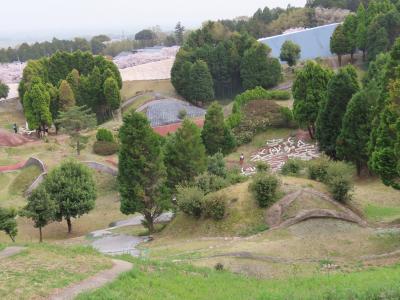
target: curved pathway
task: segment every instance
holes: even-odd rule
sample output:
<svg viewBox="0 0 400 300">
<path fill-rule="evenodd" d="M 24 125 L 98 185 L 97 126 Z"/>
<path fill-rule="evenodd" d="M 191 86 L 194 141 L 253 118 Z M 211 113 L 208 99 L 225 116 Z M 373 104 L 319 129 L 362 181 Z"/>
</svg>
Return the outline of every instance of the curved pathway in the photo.
<svg viewBox="0 0 400 300">
<path fill-rule="evenodd" d="M 49 295 L 49 299 L 54 300 L 61 300 L 74 299 L 78 294 L 94 289 L 101 287 L 110 282 L 116 279 L 120 274 L 128 271 L 132 269 L 133 265 L 127 261 L 117 260 L 113 260 L 113 267 L 110 269 L 101 272 L 91 277 L 63 289 L 60 289 L 50 296 Z"/>
</svg>

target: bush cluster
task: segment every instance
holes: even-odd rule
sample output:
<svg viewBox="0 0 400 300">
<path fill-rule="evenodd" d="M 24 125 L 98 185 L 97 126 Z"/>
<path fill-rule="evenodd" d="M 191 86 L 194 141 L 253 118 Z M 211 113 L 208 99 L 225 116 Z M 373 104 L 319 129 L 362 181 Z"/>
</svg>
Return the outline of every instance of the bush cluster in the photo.
<svg viewBox="0 0 400 300">
<path fill-rule="evenodd" d="M 96 139 L 97 141 L 110 142 L 114 142 L 114 137 L 111 131 L 105 128 L 99 128 L 96 135 Z"/>
<path fill-rule="evenodd" d="M 231 169 L 230 169 L 227 174 L 227 178 L 228 182 L 232 185 L 244 182 L 248 179 L 248 177 L 242 174 L 240 169 L 239 167 L 235 167 Z"/>
<path fill-rule="evenodd" d="M 226 178 L 227 174 L 226 165 L 225 163 L 223 153 L 219 152 L 208 158 L 208 167 L 207 169 L 209 173 L 218 176 L 225 178 Z"/>
<path fill-rule="evenodd" d="M 96 141 L 93 146 L 93 152 L 99 155 L 106 156 L 115 154 L 118 150 L 118 144 L 114 143 L 116 142 L 100 141 Z"/>
<path fill-rule="evenodd" d="M 330 161 L 328 157 L 323 156 L 318 159 L 309 162 L 308 167 L 308 175 L 310 179 L 316 180 L 325 183 L 328 187 L 334 199 L 340 202 L 345 202 L 351 198 L 350 192 L 353 187 L 352 177 L 353 171 L 351 167 L 344 162 L 338 161 Z"/>
<path fill-rule="evenodd" d="M 277 199 L 277 190 L 280 184 L 278 178 L 274 175 L 265 172 L 261 172 L 254 176 L 253 180 L 249 187 L 251 191 L 255 197 L 258 203 L 261 208 L 265 208 L 271 206 Z"/>
<path fill-rule="evenodd" d="M 177 194 L 176 198 L 178 207 L 181 211 L 188 215 L 198 218 L 202 216 L 205 218 L 211 218 L 217 221 L 222 220 L 225 214 L 226 208 L 226 196 L 223 194 L 219 195 L 211 194 L 204 196 L 204 193 L 199 187 L 194 186 L 190 187 L 177 187 Z"/>
<path fill-rule="evenodd" d="M 218 191 L 229 186 L 229 184 L 228 180 L 220 176 L 208 173 L 203 173 L 195 178 L 194 183 L 194 185 L 204 192 L 206 194 Z"/>
<path fill-rule="evenodd" d="M 281 173 L 284 175 L 298 175 L 302 169 L 304 164 L 304 163 L 302 160 L 298 159 L 289 159 L 283 166 L 281 170 Z"/>
</svg>

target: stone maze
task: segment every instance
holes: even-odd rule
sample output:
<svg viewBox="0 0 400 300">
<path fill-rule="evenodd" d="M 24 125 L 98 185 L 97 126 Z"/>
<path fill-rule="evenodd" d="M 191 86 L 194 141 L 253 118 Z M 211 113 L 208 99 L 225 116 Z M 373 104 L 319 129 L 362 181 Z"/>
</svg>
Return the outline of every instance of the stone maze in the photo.
<svg viewBox="0 0 400 300">
<path fill-rule="evenodd" d="M 276 139 L 268 140 L 265 147 L 261 149 L 256 153 L 250 156 L 249 161 L 253 163 L 261 162 L 265 162 L 270 166 L 271 170 L 275 172 L 279 171 L 288 159 L 298 159 L 308 161 L 320 156 L 318 148 L 315 144 L 308 143 L 300 139 L 294 137 L 290 137 L 287 139 Z M 246 175 L 253 175 L 256 171 L 256 166 L 248 166 L 243 169 L 243 173 Z"/>
</svg>

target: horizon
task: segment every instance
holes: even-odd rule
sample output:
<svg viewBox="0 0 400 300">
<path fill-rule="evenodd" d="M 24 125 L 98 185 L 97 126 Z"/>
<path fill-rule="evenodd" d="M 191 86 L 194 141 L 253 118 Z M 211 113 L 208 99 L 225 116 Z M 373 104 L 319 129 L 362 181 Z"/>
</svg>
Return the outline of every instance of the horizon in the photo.
<svg viewBox="0 0 400 300">
<path fill-rule="evenodd" d="M 142 29 L 160 26 L 163 31 L 172 31 L 174 27 L 179 21 L 188 29 L 194 29 L 200 27 L 203 22 L 208 20 L 229 19 L 242 16 L 252 16 L 257 9 L 267 6 L 271 8 L 278 7 L 286 8 L 289 4 L 296 7 L 305 5 L 306 0 L 251 0 L 244 3 L 230 3 L 228 7 L 222 0 L 205 0 L 200 3 L 193 1 L 189 6 L 187 1 L 179 0 L 171 0 L 167 3 L 160 0 L 151 0 L 140 6 L 128 0 L 113 0 L 111 9 L 104 0 L 95 1 L 89 0 L 83 2 L 78 0 L 62 1 L 40 0 L 32 2 L 27 0 L 19 0 L 2 4 L 4 14 L 0 21 L 0 47 L 9 46 L 15 46 L 23 42 L 33 43 L 32 42 L 49 40 L 55 37 L 61 39 L 70 39 L 74 37 L 89 37 L 99 34 L 107 34 L 111 36 L 131 36 Z M 92 13 L 95 8 L 96 12 Z"/>
</svg>

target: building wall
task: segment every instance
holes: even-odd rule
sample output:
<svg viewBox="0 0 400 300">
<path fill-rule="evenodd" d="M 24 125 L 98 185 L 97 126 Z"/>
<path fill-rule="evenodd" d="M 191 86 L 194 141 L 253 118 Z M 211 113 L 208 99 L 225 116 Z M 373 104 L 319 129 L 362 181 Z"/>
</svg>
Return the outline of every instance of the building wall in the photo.
<svg viewBox="0 0 400 300">
<path fill-rule="evenodd" d="M 331 24 L 317 27 L 296 32 L 279 35 L 266 38 L 259 39 L 260 42 L 265 44 L 269 46 L 272 50 L 272 56 L 279 58 L 281 48 L 283 43 L 288 40 L 292 41 L 297 44 L 301 47 L 301 60 L 312 59 L 319 57 L 328 57 L 333 55 L 330 51 L 330 39 L 333 33 L 336 28 L 340 23 Z"/>
</svg>

